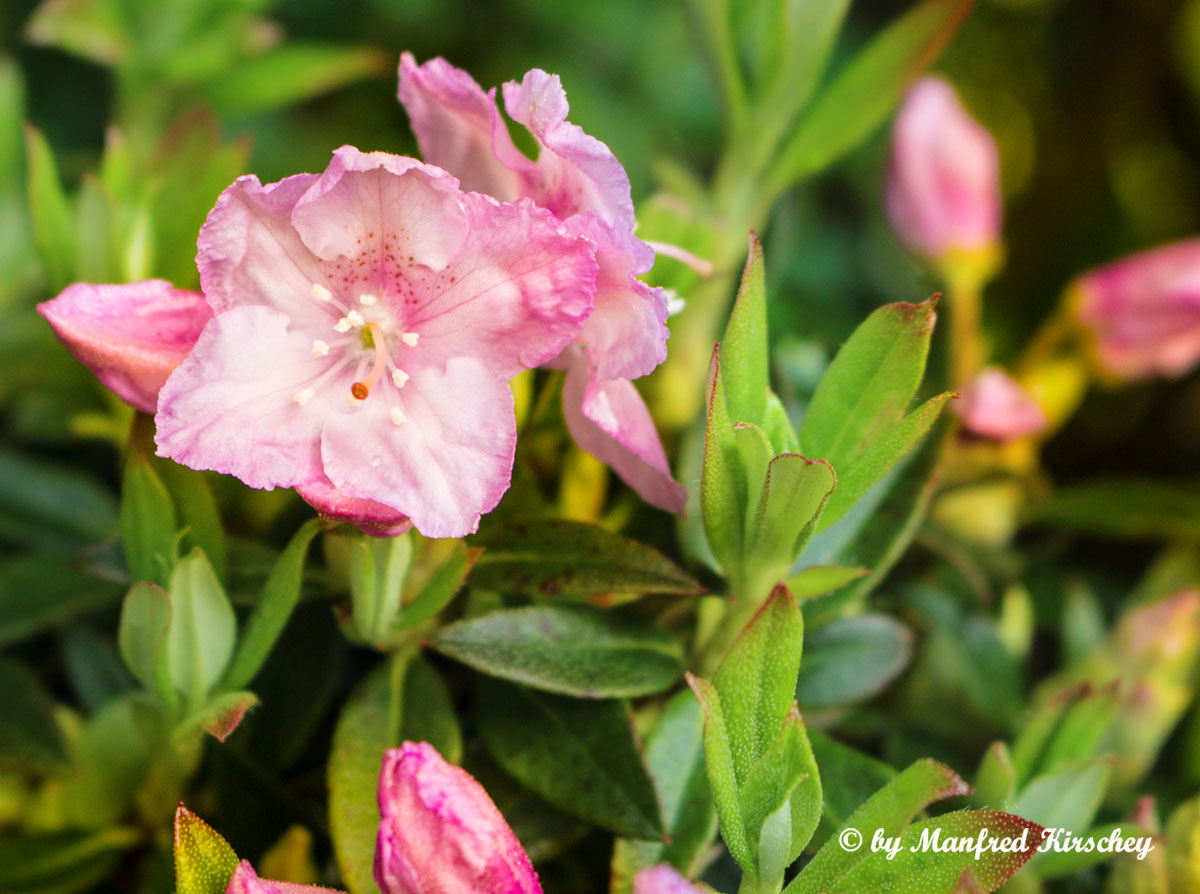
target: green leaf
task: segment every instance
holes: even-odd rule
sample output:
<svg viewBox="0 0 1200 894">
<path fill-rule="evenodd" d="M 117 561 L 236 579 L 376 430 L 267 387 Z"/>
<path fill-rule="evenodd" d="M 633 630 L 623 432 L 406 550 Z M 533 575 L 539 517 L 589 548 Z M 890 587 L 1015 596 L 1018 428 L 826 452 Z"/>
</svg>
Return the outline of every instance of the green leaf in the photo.
<svg viewBox="0 0 1200 894">
<path fill-rule="evenodd" d="M 799 440 L 787 412 L 774 392 L 767 393 L 766 410 L 762 427 L 772 447 L 772 454 L 783 453 L 794 453 L 799 452 Z"/>
<path fill-rule="evenodd" d="M 124 664 L 110 633 L 103 635 L 83 625 L 75 625 L 64 630 L 59 639 L 63 662 L 69 684 L 81 707 L 88 713 L 93 712 L 109 701 L 125 694 L 136 687 L 136 683 Z"/>
<path fill-rule="evenodd" d="M 149 581 L 164 587 L 170 577 L 174 562 L 177 527 L 173 503 L 170 495 L 148 459 L 135 450 L 127 456 L 122 489 L 121 518 L 122 541 L 131 580 L 135 582 Z"/>
<path fill-rule="evenodd" d="M 483 739 L 495 760 L 508 773 L 557 808 L 617 834 L 633 838 L 662 838 L 663 822 L 658 798 L 632 732 L 627 704 L 617 700 L 594 701 L 566 698 L 506 684 L 489 677 L 478 677 L 476 688 L 476 715 Z"/>
<path fill-rule="evenodd" d="M 767 475 L 770 464 L 775 455 L 772 445 L 766 434 L 759 426 L 752 423 L 734 423 L 734 440 L 745 475 L 748 487 L 748 495 L 760 496 L 767 484 Z M 747 544 L 754 544 L 757 516 L 760 508 L 758 499 L 748 499 L 746 503 L 745 534 Z"/>
<path fill-rule="evenodd" d="M 176 894 L 223 894 L 238 863 L 237 855 L 223 837 L 180 803 L 175 816 L 174 841 L 174 854 Z"/>
<path fill-rule="evenodd" d="M 828 593 L 871 573 L 869 569 L 858 567 L 834 565 L 808 566 L 788 578 L 784 584 L 798 602 Z"/>
<path fill-rule="evenodd" d="M 304 565 L 310 543 L 320 529 L 322 523 L 315 518 L 301 526 L 275 564 L 251 613 L 238 643 L 236 652 L 222 682 L 222 688 L 237 689 L 249 684 L 262 666 L 299 601 Z"/>
<path fill-rule="evenodd" d="M 612 865 L 613 894 L 631 894 L 634 877 L 639 870 L 667 861 L 686 876 L 700 871 L 702 855 L 716 834 L 717 817 L 705 769 L 704 746 L 704 718 L 700 705 L 689 691 L 678 692 L 668 701 L 646 743 L 646 763 L 660 797 L 665 823 L 666 843 L 620 838 L 615 843 Z"/>
<path fill-rule="evenodd" d="M 471 584 L 503 592 L 548 596 L 596 596 L 615 592 L 695 595 L 704 589 L 691 577 L 653 548 L 594 525 L 576 521 L 544 519 L 509 523 L 481 533 L 471 542 L 487 550 L 477 560 L 470 577 Z"/>
<path fill-rule="evenodd" d="M 811 460 L 797 454 L 782 454 L 773 458 L 769 464 L 754 523 L 752 539 L 752 562 L 759 567 L 778 569 L 781 577 L 802 552 L 813 535 L 838 482 L 832 466 L 823 459 Z M 777 580 L 769 580 L 767 584 L 774 585 Z"/>
<path fill-rule="evenodd" d="M 153 760 L 167 745 L 161 709 L 151 704 L 143 694 L 134 692 L 109 702 L 88 719 L 73 747 L 75 762 L 71 774 L 64 780 L 63 797 L 67 826 L 82 828 L 100 828 L 117 823 L 128 813 L 135 799 L 156 782 L 149 777 Z"/>
<path fill-rule="evenodd" d="M 767 394 L 769 390 L 766 303 L 763 254 L 761 244 L 753 232 L 750 236 L 749 252 L 736 300 L 720 346 L 721 375 L 723 379 L 727 408 L 732 421 L 762 425 L 765 419 Z"/>
<path fill-rule="evenodd" d="M 115 248 L 117 239 L 114 229 L 117 213 L 115 204 L 101 183 L 92 174 L 85 174 L 77 197 L 76 234 L 79 252 L 76 275 L 79 280 L 87 282 L 112 282 L 118 279 Z"/>
<path fill-rule="evenodd" d="M 973 0 L 925 0 L 894 21 L 839 72 L 810 107 L 778 156 L 773 183 L 777 189 L 782 189 L 796 180 L 825 168 L 855 146 L 877 127 L 896 105 L 909 85 L 932 63 L 961 24 L 973 4 Z"/>
<path fill-rule="evenodd" d="M 0 659 L 0 702 L 5 706 L 0 715 L 0 769 L 45 774 L 62 771 L 70 761 L 63 733 L 55 714 L 55 705 L 34 674 L 21 665 L 8 659 Z"/>
<path fill-rule="evenodd" d="M 1011 811 L 1047 827 L 1082 830 L 1090 826 L 1103 799 L 1112 770 L 1111 761 L 1103 757 L 1084 762 L 1074 762 L 1051 773 L 1038 776 L 1023 787 L 1009 806 Z"/>
<path fill-rule="evenodd" d="M 59 832 L 35 834 L 8 834 L 0 840 L 0 890 L 25 894 L 66 894 L 91 888 L 110 875 L 125 852 L 141 843 L 142 835 L 136 830 L 124 827 L 113 827 L 93 832 Z"/>
<path fill-rule="evenodd" d="M 179 741 L 207 732 L 223 743 L 240 724 L 246 713 L 260 702 L 256 695 L 247 691 L 235 691 L 221 694 L 217 696 L 201 709 L 184 719 L 175 729 L 175 739 Z"/>
<path fill-rule="evenodd" d="M 414 598 L 404 604 L 397 625 L 398 630 L 409 630 L 423 623 L 438 614 L 450 601 L 459 590 L 467 576 L 483 551 L 478 548 L 469 548 L 461 541 L 454 541 L 451 553 L 433 572 Z"/>
<path fill-rule="evenodd" d="M 450 691 L 442 677 L 430 663 L 418 656 L 409 663 L 405 672 L 402 699 L 403 708 L 400 741 L 430 742 L 447 761 L 457 764 L 461 761 L 463 750 L 462 736 Z"/>
<path fill-rule="evenodd" d="M 25 129 L 28 170 L 28 197 L 34 245 L 46 272 L 51 291 L 60 291 L 74 279 L 78 253 L 71 204 L 62 186 L 52 150 L 42 134 L 30 124 Z"/>
<path fill-rule="evenodd" d="M 368 643 L 380 643 L 386 640 L 400 611 L 403 586 L 412 563 L 413 549 L 412 535 L 406 532 L 396 537 L 378 538 L 357 534 L 344 538 L 349 544 L 349 569 L 353 627 L 359 637 Z"/>
<path fill-rule="evenodd" d="M 745 537 L 744 532 L 748 498 L 748 479 L 740 454 L 727 407 L 723 381 L 721 376 L 718 344 L 713 351 L 708 374 L 706 423 L 700 493 L 700 505 L 706 539 L 714 557 L 729 577 L 737 574 L 742 564 Z"/>
<path fill-rule="evenodd" d="M 921 304 L 893 303 L 877 309 L 855 331 L 838 352 L 819 384 L 804 418 L 800 433 L 801 447 L 806 454 L 825 459 L 834 466 L 840 478 L 848 474 L 853 463 L 876 438 L 900 421 L 923 377 L 934 322 L 936 301 L 931 300 Z"/>
<path fill-rule="evenodd" d="M 844 473 L 839 475 L 837 490 L 833 493 L 818 527 L 827 528 L 847 513 L 894 465 L 911 451 L 936 422 L 946 404 L 954 395 L 948 392 L 934 397 L 908 414 L 897 424 L 881 434 L 859 455 L 849 462 Z"/>
<path fill-rule="evenodd" d="M 863 614 L 836 619 L 808 633 L 805 649 L 805 660 L 799 671 L 795 697 L 803 708 L 812 709 L 841 705 L 870 698 L 884 688 L 907 667 L 912 653 L 912 634 L 907 628 L 889 616 L 878 614 Z"/>
<path fill-rule="evenodd" d="M 168 665 L 173 683 L 184 695 L 187 703 L 194 705 L 203 703 L 204 697 L 220 678 L 230 660 L 236 638 L 236 618 L 232 607 L 204 554 L 197 549 L 177 564 L 171 576 L 169 591 L 172 611 L 167 640 Z"/>
<path fill-rule="evenodd" d="M 1008 809 L 1015 794 L 1018 781 L 1008 747 L 1003 741 L 997 741 L 992 744 L 985 753 L 975 777 L 976 802 L 982 804 L 992 804 Z"/>
<path fill-rule="evenodd" d="M 1200 796 L 1194 796 L 1175 809 L 1169 817 L 1165 831 L 1166 839 L 1171 842 L 1170 847 L 1168 867 L 1172 892 L 1194 890 L 1200 882 Z"/>
<path fill-rule="evenodd" d="M 125 589 L 118 584 L 82 574 L 68 566 L 58 556 L 19 556 L 0 562 L 0 644 L 16 641 L 47 629 L 68 623 L 76 617 L 105 607 L 120 599 Z"/>
<path fill-rule="evenodd" d="M 432 647 L 486 674 L 552 692 L 587 698 L 612 698 L 651 694 L 665 689 L 678 680 L 683 668 L 681 648 L 671 636 L 650 626 L 627 622 L 612 614 L 586 606 L 535 606 L 499 611 L 452 624 L 439 631 L 431 640 Z"/>
<path fill-rule="evenodd" d="M 878 829 L 887 837 L 897 836 L 917 813 L 933 802 L 949 797 L 968 794 L 970 789 L 962 779 L 946 766 L 927 758 L 916 761 L 854 811 L 843 825 L 843 829 L 853 828 L 866 836 Z M 870 849 L 845 850 L 835 836 L 828 840 L 803 871 L 785 890 L 785 894 L 815 894 L 831 891 L 861 862 L 870 856 Z"/>
<path fill-rule="evenodd" d="M 175 691 L 168 654 L 168 633 L 171 626 L 172 606 L 169 594 L 153 583 L 144 581 L 136 584 L 130 589 L 123 602 L 118 634 L 118 643 L 123 660 L 136 679 L 159 695 L 169 707 L 176 703 Z"/>
<path fill-rule="evenodd" d="M 10 449 L 0 448 L 0 535 L 22 543 L 43 548 L 65 547 L 71 548 L 104 540 L 114 534 L 117 526 L 117 505 L 108 489 L 95 479 L 70 466 L 37 460 Z"/>
<path fill-rule="evenodd" d="M 203 549 L 219 579 L 225 580 L 227 569 L 227 548 L 224 530 L 214 496 L 206 473 L 194 470 L 172 461 L 161 461 L 158 466 L 163 481 L 172 496 L 181 526 L 186 527 L 188 539 L 192 545 Z"/>
<path fill-rule="evenodd" d="M 730 853 L 746 872 L 756 872 L 755 856 L 747 839 L 740 805 L 739 786 L 732 749 L 729 729 L 717 689 L 710 683 L 689 673 L 686 680 L 699 702 L 704 714 L 704 749 L 708 780 L 719 819 L 721 835 Z"/>
<path fill-rule="evenodd" d="M 898 774 L 889 765 L 835 740 L 816 729 L 809 729 L 808 734 L 817 764 L 820 769 L 824 803 L 819 830 L 813 842 L 819 844 L 843 825 L 852 813 L 879 789 L 888 784 Z"/>
<path fill-rule="evenodd" d="M 1001 885 L 1034 854 L 1041 843 L 1041 827 L 1017 816 L 993 810 L 962 810 L 913 824 L 902 836 L 899 851 L 892 860 L 884 850 L 868 854 L 835 885 L 826 890 L 831 894 L 861 894 L 868 891 L 886 891 L 890 894 L 955 894 L 962 891 L 991 892 Z M 1018 849 L 1015 853 L 984 851 L 977 857 L 973 846 L 985 832 L 991 840 L 1011 839 Z M 922 838 L 927 842 L 944 842 L 950 839 L 971 839 L 972 846 L 964 850 L 947 851 L 921 847 Z"/>
<path fill-rule="evenodd" d="M 737 783 L 742 786 L 751 769 L 775 739 L 789 714 L 794 698 L 797 673 L 800 666 L 803 643 L 803 621 L 800 611 L 785 588 L 778 586 L 740 634 L 718 669 L 713 683 L 720 696 L 720 703 L 726 723 Z"/>
<path fill-rule="evenodd" d="M 222 117 L 246 115 L 289 105 L 367 77 L 385 74 L 394 63 L 391 56 L 377 49 L 320 44 L 290 43 L 241 63 L 212 81 L 206 91 L 207 99 Z"/>
<path fill-rule="evenodd" d="M 1030 521 L 1101 536 L 1133 540 L 1179 539 L 1200 540 L 1200 490 L 1188 482 L 1112 478 L 1090 480 L 1085 483 L 1060 488 L 1047 500 L 1033 504 L 1029 511 Z"/>
<path fill-rule="evenodd" d="M 1027 781 L 1043 773 L 1054 770 L 1060 759 L 1081 760 L 1094 756 L 1097 747 L 1109 730 L 1117 707 L 1118 685 L 1116 681 L 1097 690 L 1088 682 L 1076 684 L 1061 690 L 1042 702 L 1023 727 L 1012 748 L 1012 760 L 1018 779 Z"/>
<path fill-rule="evenodd" d="M 120 17 L 119 6 L 111 3 L 69 2 L 65 0 L 44 0 L 34 12 L 27 24 L 25 34 L 30 43 L 56 47 L 103 65 L 115 65 L 127 56 L 127 35 Z"/>
</svg>

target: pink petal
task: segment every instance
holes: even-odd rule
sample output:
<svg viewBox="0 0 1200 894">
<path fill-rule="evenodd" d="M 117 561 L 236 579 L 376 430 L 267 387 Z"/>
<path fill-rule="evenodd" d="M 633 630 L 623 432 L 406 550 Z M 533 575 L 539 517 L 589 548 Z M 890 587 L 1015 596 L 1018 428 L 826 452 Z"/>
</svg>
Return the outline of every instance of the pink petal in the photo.
<svg viewBox="0 0 1200 894">
<path fill-rule="evenodd" d="M 586 240 L 563 236 L 551 215 L 526 200 L 504 205 L 477 193 L 464 196 L 472 234 L 460 255 L 441 274 L 414 269 L 409 275 L 417 301 L 407 325 L 419 333 L 425 362 L 444 361 L 456 356 L 479 357 L 496 376 L 507 378 L 555 357 L 576 334 L 592 309 L 597 268 L 592 245 Z"/>
<path fill-rule="evenodd" d="M 318 439 L 325 414 L 344 407 L 354 370 L 345 370 L 336 384 L 317 390 L 308 406 L 300 406 L 292 397 L 329 369 L 330 360 L 310 355 L 311 336 L 293 325 L 286 315 L 268 307 L 246 306 L 218 314 L 205 329 L 190 356 L 172 374 L 161 391 L 156 418 L 158 453 L 196 469 L 209 469 L 234 475 L 252 487 L 294 486 L 323 479 Z"/>
<path fill-rule="evenodd" d="M 569 109 L 559 77 L 533 68 L 524 77 L 522 83 L 507 82 L 503 89 L 506 110 L 514 120 L 527 126 L 542 148 L 537 163 L 536 178 L 526 174 L 522 195 L 529 196 L 563 220 L 581 212 L 596 211 L 633 229 L 635 219 L 628 177 L 623 167 L 606 145 L 565 120 Z"/>
<path fill-rule="evenodd" d="M 316 509 L 322 518 L 354 525 L 368 535 L 379 537 L 393 537 L 403 533 L 411 528 L 411 521 L 404 515 L 385 505 L 372 500 L 350 497 L 340 492 L 327 479 L 298 486 L 297 493 L 307 502 Z"/>
<path fill-rule="evenodd" d="M 1132 381 L 1161 376 L 1178 378 L 1200 362 L 1200 237 L 1135 254 L 1084 274 L 1077 282 L 1075 311 L 1077 318 L 1090 335 L 1096 358 L 1105 373 L 1116 379 Z"/>
<path fill-rule="evenodd" d="M 327 261 L 343 261 L 346 269 L 342 276 L 356 275 L 355 267 L 368 275 L 375 271 L 396 273 L 415 264 L 439 271 L 459 252 L 470 226 L 463 210 L 457 180 L 442 170 L 410 158 L 380 152 L 364 153 L 349 145 L 339 148 L 325 171 L 296 202 L 290 221 L 310 252 Z"/>
<path fill-rule="evenodd" d="M 964 429 L 973 435 L 998 441 L 1005 441 L 1043 431 L 1047 425 L 1047 419 L 1041 408 L 1019 384 L 1000 369 L 992 368 L 983 371 L 964 388 L 960 400 L 955 403 L 955 410 L 962 419 Z"/>
<path fill-rule="evenodd" d="M 226 889 L 226 894 L 307 894 L 341 894 L 331 889 L 308 885 L 259 879 L 249 861 L 242 860 L 236 868 Z"/>
<path fill-rule="evenodd" d="M 99 380 L 130 405 L 145 412 L 154 412 L 159 391 L 171 372 L 186 358 L 212 314 L 201 293 L 174 289 L 170 283 L 160 280 L 150 280 L 123 285 L 94 285 L 82 283 L 71 285 L 53 300 L 38 305 L 38 309 L 73 355 L 92 370 Z"/>
<path fill-rule="evenodd" d="M 702 890 L 690 884 L 687 879 L 666 863 L 638 871 L 634 879 L 633 894 L 701 894 Z"/>
<path fill-rule="evenodd" d="M 949 251 L 977 251 L 995 247 L 1000 240 L 1001 208 L 998 153 L 992 136 L 965 111 L 949 83 L 929 76 L 912 86 L 899 112 L 893 132 L 893 149 L 887 187 L 887 209 L 895 230 L 909 248 L 932 259 L 942 258 Z"/>
<path fill-rule="evenodd" d="M 519 181 L 517 172 L 532 170 L 533 164 L 514 145 L 495 104 L 495 89 L 485 93 L 468 73 L 451 65 L 439 57 L 418 66 L 410 53 L 404 52 L 400 61 L 399 97 L 408 114 L 423 157 L 429 162 L 452 172 L 460 178 L 463 189 L 490 195 L 502 201 L 512 201 L 518 197 Z"/>
<path fill-rule="evenodd" d="M 687 500 L 687 490 L 672 478 L 669 466 L 650 414 L 636 388 L 626 379 L 600 381 L 590 380 L 582 364 L 573 363 L 568 370 L 563 390 L 564 414 L 569 431 L 578 445 L 598 459 L 609 465 L 646 501 L 667 511 L 682 514 Z"/>
<path fill-rule="evenodd" d="M 401 747 L 385 753 L 378 794 L 381 817 L 375 859 L 375 879 L 383 894 L 539 894 L 543 891 L 528 857 L 498 809 L 478 782 L 467 772 L 446 762 L 429 743 L 404 742 Z"/>
<path fill-rule="evenodd" d="M 398 396 L 384 400 L 371 397 L 352 413 L 330 415 L 324 427 L 321 449 L 326 475 L 344 495 L 380 502 L 408 516 L 420 533 L 428 537 L 460 537 L 476 531 L 481 514 L 494 508 L 509 485 L 516 440 L 513 396 L 506 382 L 472 356 L 450 358 L 443 372 L 433 367 L 417 367 Z M 389 416 L 393 407 L 402 411 L 404 421 L 397 426 Z"/>
</svg>

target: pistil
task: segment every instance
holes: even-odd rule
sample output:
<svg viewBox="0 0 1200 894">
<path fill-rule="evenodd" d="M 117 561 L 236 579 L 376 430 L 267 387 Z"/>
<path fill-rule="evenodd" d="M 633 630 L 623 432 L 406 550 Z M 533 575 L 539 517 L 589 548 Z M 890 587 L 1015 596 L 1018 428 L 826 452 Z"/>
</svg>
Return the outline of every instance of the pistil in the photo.
<svg viewBox="0 0 1200 894">
<path fill-rule="evenodd" d="M 364 379 L 354 382 L 351 387 L 351 394 L 357 401 L 365 400 L 374 386 L 382 377 L 388 362 L 384 338 L 379 325 L 372 322 L 366 324 L 367 329 L 371 336 L 374 345 L 375 355 L 374 363 L 368 376 Z"/>
</svg>

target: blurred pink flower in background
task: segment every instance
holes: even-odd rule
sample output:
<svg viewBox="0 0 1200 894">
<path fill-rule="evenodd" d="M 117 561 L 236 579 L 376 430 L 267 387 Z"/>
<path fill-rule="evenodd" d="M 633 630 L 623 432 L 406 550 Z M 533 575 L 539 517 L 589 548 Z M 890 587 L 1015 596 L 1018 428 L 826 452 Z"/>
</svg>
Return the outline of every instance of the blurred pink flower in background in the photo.
<svg viewBox="0 0 1200 894">
<path fill-rule="evenodd" d="M 642 870 L 634 877 L 633 894 L 701 894 L 701 889 L 694 886 L 684 877 L 668 864 L 662 864 Z"/>
<path fill-rule="evenodd" d="M 686 501 L 686 490 L 673 480 L 649 412 L 630 380 L 648 374 L 666 358 L 667 295 L 635 278 L 652 267 L 655 251 L 633 235 L 635 219 L 627 173 L 606 145 L 567 121 L 568 104 L 559 78 L 536 68 L 527 73 L 521 83 L 507 82 L 503 89 L 505 108 L 515 121 L 526 126 L 540 149 L 536 162 L 517 150 L 496 105 L 494 88 L 487 93 L 465 72 L 438 58 L 418 66 L 410 53 L 403 54 L 400 66 L 399 96 L 409 115 L 424 158 L 461 178 L 464 188 L 481 190 L 504 201 L 527 196 L 561 220 L 566 232 L 588 238 L 595 246 L 599 271 L 594 309 L 571 346 L 549 364 L 568 370 L 563 405 L 567 425 L 579 445 L 614 468 L 648 503 L 680 513 Z"/>
<path fill-rule="evenodd" d="M 1002 216 L 998 152 L 993 138 L 962 106 L 952 86 L 940 79 L 926 76 L 910 88 L 895 122 L 892 138 L 892 153 L 886 189 L 886 206 L 892 224 L 903 243 L 914 252 L 939 263 L 951 254 L 994 254 L 1000 245 Z"/>
<path fill-rule="evenodd" d="M 954 403 L 954 409 L 961 419 L 965 431 L 975 436 L 1002 442 L 1043 431 L 1048 426 L 1045 413 L 1023 387 L 998 367 L 984 370 L 962 390 L 961 398 Z"/>
<path fill-rule="evenodd" d="M 1072 311 L 1087 336 L 1094 362 L 1104 376 L 1117 381 L 1138 381 L 1158 376 L 1179 377 L 1200 362 L 1200 237 L 1137 253 L 1081 275 L 1072 288 Z"/>
</svg>

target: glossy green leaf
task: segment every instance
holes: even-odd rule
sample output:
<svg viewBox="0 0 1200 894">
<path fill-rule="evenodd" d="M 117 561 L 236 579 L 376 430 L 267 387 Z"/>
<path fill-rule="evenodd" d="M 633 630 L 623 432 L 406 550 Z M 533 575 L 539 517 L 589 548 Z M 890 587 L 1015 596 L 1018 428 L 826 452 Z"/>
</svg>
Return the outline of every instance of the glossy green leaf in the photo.
<svg viewBox="0 0 1200 894">
<path fill-rule="evenodd" d="M 880 124 L 899 101 L 907 87 L 932 63 L 961 24 L 973 4 L 973 0 L 924 0 L 893 22 L 839 72 L 807 111 L 782 150 L 775 167 L 774 184 L 782 189 L 793 181 L 826 167 L 855 146 Z"/>
<path fill-rule="evenodd" d="M 743 784 L 751 769 L 776 738 L 788 715 L 794 699 L 797 671 L 800 666 L 804 631 L 802 615 L 786 588 L 778 586 L 738 637 L 718 669 L 713 682 L 718 693 L 726 724 L 737 782 Z"/>
<path fill-rule="evenodd" d="M 546 691 L 589 698 L 629 697 L 662 691 L 678 680 L 683 668 L 681 647 L 671 636 L 647 625 L 627 622 L 614 615 L 586 606 L 535 606 L 494 612 L 452 624 L 437 632 L 430 642 L 434 648 L 484 673 Z"/>
<path fill-rule="evenodd" d="M 985 753 L 975 777 L 976 803 L 994 805 L 1008 810 L 1016 791 L 1018 781 L 1008 747 L 1005 742 L 998 741 L 991 744 Z"/>
<path fill-rule="evenodd" d="M 46 272 L 51 291 L 61 290 L 74 279 L 78 253 L 74 225 L 74 216 L 71 204 L 62 186 L 53 152 L 45 138 L 36 128 L 26 124 L 25 132 L 28 173 L 28 197 L 34 245 Z"/>
<path fill-rule="evenodd" d="M 486 550 L 478 559 L 470 575 L 471 584 L 503 592 L 548 596 L 590 596 L 618 592 L 624 593 L 697 594 L 704 590 L 695 580 L 655 549 L 595 525 L 575 521 L 543 519 L 511 523 L 482 532 L 471 543 Z"/>
<path fill-rule="evenodd" d="M 933 802 L 950 797 L 969 793 L 969 788 L 961 778 L 946 766 L 930 759 L 923 759 L 915 762 L 872 796 L 852 813 L 841 828 L 854 828 L 866 836 L 869 830 L 882 829 L 885 836 L 895 836 L 908 825 L 917 813 Z M 871 851 L 865 847 L 850 851 L 841 846 L 836 835 L 825 843 L 799 876 L 786 887 L 785 894 L 816 894 L 834 890 Z"/>
<path fill-rule="evenodd" d="M 94 832 L 71 831 L 36 834 L 9 834 L 0 839 L 0 890 L 23 894 L 64 894 L 91 889 L 111 873 L 124 854 L 141 843 L 142 835 L 136 830 L 125 827 L 112 827 Z"/>
<path fill-rule="evenodd" d="M 727 407 L 724 386 L 720 371 L 719 348 L 718 344 L 714 349 L 709 369 L 706 393 L 707 408 L 703 459 L 700 490 L 700 506 L 706 539 L 713 555 L 728 575 L 736 574 L 741 566 L 745 539 L 744 531 L 747 508 L 748 479 L 741 459 Z"/>
<path fill-rule="evenodd" d="M 664 830 L 659 800 L 631 729 L 628 705 L 618 700 L 583 700 L 550 695 L 481 676 L 477 679 L 475 707 L 481 734 L 491 754 L 504 770 L 558 809 L 626 837 L 661 839 Z"/>
<path fill-rule="evenodd" d="M 1033 504 L 1029 509 L 1030 520 L 1043 524 L 1109 537 L 1134 540 L 1153 540 L 1167 538 L 1200 539 L 1200 492 L 1186 483 L 1143 479 L 1094 478 L 1086 482 L 1058 488 L 1047 500 Z"/>
<path fill-rule="evenodd" d="M 191 469 L 172 461 L 161 461 L 158 466 L 161 479 L 172 496 L 180 525 L 187 529 L 187 542 L 203 550 L 211 563 L 219 579 L 225 581 L 227 570 L 227 547 L 225 533 L 207 473 Z"/>
<path fill-rule="evenodd" d="M 803 709 L 820 708 L 846 704 L 869 698 L 881 691 L 907 667 L 912 653 L 912 634 L 907 628 L 889 616 L 878 614 L 863 614 L 836 619 L 808 633 L 805 645 L 805 660 L 800 668 L 795 696 Z"/>
<path fill-rule="evenodd" d="M 176 565 L 171 577 L 169 590 L 172 613 L 167 638 L 168 665 L 173 683 L 191 704 L 199 704 L 222 675 L 233 653 L 237 626 L 234 611 L 209 562 L 201 551 L 195 550 Z"/>
<path fill-rule="evenodd" d="M 173 502 L 169 493 L 147 457 L 133 450 L 127 458 L 122 489 L 121 516 L 122 541 L 131 581 L 149 581 L 164 587 L 170 577 L 174 563 L 177 526 Z"/>
<path fill-rule="evenodd" d="M 181 804 L 176 811 L 174 834 L 174 853 L 176 894 L 223 894 L 238 863 L 238 857 L 228 843 L 210 826 Z"/>
<path fill-rule="evenodd" d="M 704 732 L 703 737 L 707 775 L 719 821 L 721 836 L 730 853 L 744 870 L 752 873 L 756 871 L 755 854 L 746 836 L 739 795 L 740 789 L 731 742 L 730 731 L 717 689 L 709 682 L 688 673 L 687 681 L 699 702 L 704 713 Z"/>
<path fill-rule="evenodd" d="M 751 232 L 748 256 L 736 300 L 720 346 L 721 373 L 729 415 L 732 421 L 762 425 L 765 419 L 767 394 L 769 390 L 766 303 L 762 244 Z"/>
<path fill-rule="evenodd" d="M 834 565 L 807 566 L 787 579 L 785 584 L 796 600 L 801 601 L 828 593 L 871 573 L 869 569 L 858 567 Z"/>
<path fill-rule="evenodd" d="M 113 604 L 121 598 L 125 587 L 111 581 L 98 579 L 73 569 L 58 556 L 19 556 L 0 561 L 0 644 L 15 641 L 53 627 L 68 623 L 77 617 Z"/>
<path fill-rule="evenodd" d="M 63 770 L 69 762 L 66 741 L 55 713 L 55 705 L 35 675 L 19 663 L 8 659 L 0 659 L 0 704 L 5 705 L 0 715 L 0 769 L 36 773 L 52 773 Z"/>
<path fill-rule="evenodd" d="M 246 685 L 252 680 L 270 653 L 299 600 L 305 561 L 310 543 L 320 529 L 321 521 L 314 519 L 305 523 L 293 537 L 273 568 L 238 641 L 236 652 L 222 682 L 223 688 L 236 689 Z"/>
<path fill-rule="evenodd" d="M 837 491 L 834 468 L 823 459 L 811 460 L 797 454 L 782 454 L 771 459 L 755 516 L 752 541 L 752 562 L 765 567 L 787 569 L 802 552 L 817 529 L 824 509 Z"/>
<path fill-rule="evenodd" d="M 175 689 L 168 656 L 168 634 L 171 625 L 172 611 L 171 599 L 167 592 L 151 582 L 144 581 L 136 584 L 130 589 L 123 602 L 118 634 L 120 652 L 126 666 L 140 682 L 159 695 L 168 706 L 176 702 Z"/>
<path fill-rule="evenodd" d="M 76 468 L 35 459 L 10 449 L 0 447 L 0 535 L 19 542 L 44 548 L 72 547 L 101 541 L 113 535 L 117 527 L 117 504 L 109 490 L 98 481 Z"/>
</svg>

